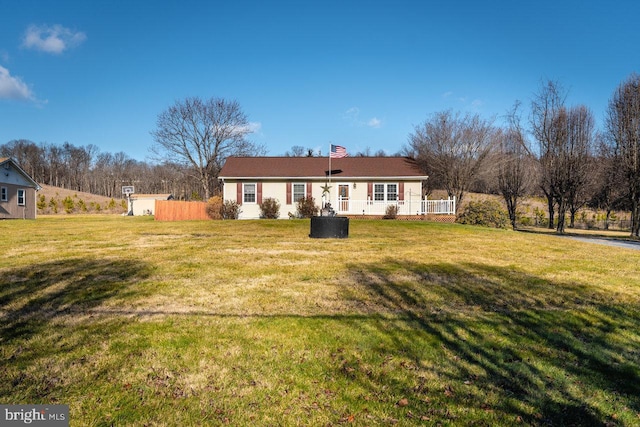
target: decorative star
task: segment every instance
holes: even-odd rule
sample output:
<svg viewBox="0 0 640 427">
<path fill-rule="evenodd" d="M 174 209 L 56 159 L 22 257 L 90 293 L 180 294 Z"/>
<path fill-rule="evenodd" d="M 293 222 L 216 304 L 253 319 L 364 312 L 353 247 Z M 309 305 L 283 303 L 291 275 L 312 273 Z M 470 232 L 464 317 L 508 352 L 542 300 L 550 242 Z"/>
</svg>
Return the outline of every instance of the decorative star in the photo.
<svg viewBox="0 0 640 427">
<path fill-rule="evenodd" d="M 323 189 L 323 194 L 322 192 L 323 196 L 325 193 L 329 193 L 331 191 L 329 191 L 331 187 L 331 186 L 327 185 L 329 184 L 327 183 L 323 186 L 320 187 Z"/>
</svg>

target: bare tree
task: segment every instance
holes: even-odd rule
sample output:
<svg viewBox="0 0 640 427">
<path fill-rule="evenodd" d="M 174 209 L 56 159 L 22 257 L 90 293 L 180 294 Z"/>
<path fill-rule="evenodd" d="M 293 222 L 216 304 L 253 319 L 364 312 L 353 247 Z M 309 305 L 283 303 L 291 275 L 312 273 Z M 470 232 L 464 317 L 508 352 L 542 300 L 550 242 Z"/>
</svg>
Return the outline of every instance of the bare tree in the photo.
<svg viewBox="0 0 640 427">
<path fill-rule="evenodd" d="M 531 170 L 530 153 L 525 138 L 525 134 L 521 126 L 521 120 L 517 110 L 518 110 L 520 103 L 516 102 L 513 109 L 508 116 L 508 127 L 497 135 L 499 143 L 498 148 L 497 168 L 498 188 L 504 199 L 506 204 L 512 228 L 515 230 L 517 226 L 516 222 L 517 216 L 518 201 L 527 193 L 532 172 Z"/>
<path fill-rule="evenodd" d="M 553 228 L 554 212 L 554 204 L 557 208 L 557 220 L 556 231 L 564 234 L 566 214 L 572 204 L 576 205 L 584 189 L 592 148 L 594 132 L 594 122 L 592 112 L 586 106 L 578 106 L 567 109 L 564 104 L 566 93 L 558 83 L 547 81 L 531 104 L 531 122 L 533 133 L 539 145 L 539 159 L 541 174 L 541 188 L 547 198 L 550 220 L 550 228 Z"/>
<path fill-rule="evenodd" d="M 591 110 L 584 105 L 570 108 L 568 118 L 568 154 L 567 165 L 568 169 L 565 174 L 567 182 L 567 199 L 570 216 L 570 227 L 575 228 L 575 217 L 578 210 L 584 207 L 590 198 L 590 193 L 593 189 L 592 183 L 593 173 L 595 130 L 595 122 Z"/>
<path fill-rule="evenodd" d="M 286 157 L 313 157 L 320 156 L 320 152 L 315 152 L 313 148 L 307 148 L 297 145 L 292 146 L 290 151 L 286 151 L 284 155 Z"/>
<path fill-rule="evenodd" d="M 38 182 L 43 182 L 45 173 L 43 166 L 44 151 L 43 147 L 37 145 L 31 141 L 23 139 L 13 140 L 0 147 L 0 156 L 7 157 L 11 157 L 16 160 L 23 170 L 29 174 L 34 179 Z"/>
<path fill-rule="evenodd" d="M 592 197 L 588 203 L 589 206 L 596 209 L 601 209 L 605 211 L 604 227 L 607 231 L 609 228 L 609 222 L 613 211 L 623 207 L 623 202 L 627 198 L 628 194 L 624 173 L 621 172 L 618 166 L 620 162 L 616 153 L 616 147 L 612 140 L 599 133 L 596 137 L 596 152 L 594 164 L 593 175 L 594 189 L 592 193 Z"/>
<path fill-rule="evenodd" d="M 620 84 L 614 93 L 609 103 L 608 112 L 606 123 L 609 137 L 614 141 L 619 161 L 619 168 L 627 180 L 628 190 L 631 207 L 631 237 L 640 237 L 640 75 L 632 74 L 627 80 Z"/>
<path fill-rule="evenodd" d="M 290 151 L 285 152 L 285 157 L 303 157 L 307 155 L 309 149 L 305 149 L 303 146 L 295 145 L 293 146 L 292 146 Z"/>
<path fill-rule="evenodd" d="M 465 194 L 469 189 L 484 163 L 492 147 L 494 130 L 490 122 L 481 118 L 477 115 L 454 113 L 450 111 L 436 113 L 421 125 L 415 127 L 414 133 L 409 135 L 409 146 L 405 149 L 405 153 L 415 158 L 424 171 L 430 175 L 431 186 L 436 185 L 444 187 L 450 197 L 457 197 L 456 207 L 460 206 Z"/>
<path fill-rule="evenodd" d="M 157 121 L 157 129 L 151 133 L 155 141 L 152 151 L 160 161 L 179 162 L 190 167 L 193 171 L 200 184 L 206 200 L 218 189 L 218 175 L 227 156 L 259 155 L 265 151 L 247 140 L 246 136 L 252 132 L 249 121 L 237 102 L 218 98 L 205 100 L 196 97 L 177 102 L 159 115 Z"/>
<path fill-rule="evenodd" d="M 62 148 L 53 144 L 49 144 L 45 146 L 45 162 L 47 166 L 48 174 L 47 173 L 48 179 L 43 182 L 43 183 L 55 186 L 61 186 L 63 181 L 63 177 L 65 170 L 63 162 Z"/>
<path fill-rule="evenodd" d="M 366 147 L 365 149 L 350 155 L 352 157 L 372 157 L 372 150 L 370 147 Z"/>
<path fill-rule="evenodd" d="M 556 193 L 556 184 L 554 180 L 556 176 L 558 166 L 557 158 L 558 150 L 562 145 L 563 137 L 560 123 L 566 95 L 563 89 L 556 82 L 548 81 L 542 85 L 539 93 L 533 99 L 531 105 L 531 126 L 532 132 L 538 144 L 540 173 L 540 188 L 546 197 L 549 215 L 549 228 L 554 229 Z"/>
<path fill-rule="evenodd" d="M 43 144 L 38 145 L 26 140 L 14 140 L 0 146 L 0 157 L 6 156 L 15 158 L 22 168 L 39 183 L 116 198 L 122 197 L 121 186 L 134 184 L 138 193 L 170 193 L 181 199 L 189 199 L 195 194 L 201 194 L 200 183 L 192 178 L 192 167 L 184 164 L 174 163 L 151 164 L 130 158 L 124 152 L 112 153 L 100 153 L 95 145 L 76 146 L 67 142 L 61 145 Z"/>
<path fill-rule="evenodd" d="M 65 171 L 66 181 L 64 185 L 67 188 L 79 191 L 89 191 L 88 186 L 87 178 L 93 162 L 94 158 L 98 151 L 97 147 L 93 145 L 83 146 L 78 146 L 65 142 L 62 147 L 62 156 L 65 167 Z"/>
<path fill-rule="evenodd" d="M 370 147 L 367 147 L 363 150 L 359 151 L 349 155 L 352 157 L 388 157 L 388 154 L 382 149 L 378 150 L 374 153 Z"/>
</svg>

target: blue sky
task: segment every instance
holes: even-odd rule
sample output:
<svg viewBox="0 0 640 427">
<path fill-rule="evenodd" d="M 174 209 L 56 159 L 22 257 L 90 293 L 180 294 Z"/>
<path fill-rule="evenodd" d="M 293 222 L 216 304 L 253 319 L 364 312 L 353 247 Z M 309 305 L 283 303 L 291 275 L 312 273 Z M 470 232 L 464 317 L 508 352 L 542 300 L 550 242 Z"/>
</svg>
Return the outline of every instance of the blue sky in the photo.
<svg viewBox="0 0 640 427">
<path fill-rule="evenodd" d="M 256 130 L 249 138 L 266 147 L 269 155 L 282 155 L 294 145 L 320 149 L 325 156 L 330 143 L 342 145 L 351 153 L 368 149 L 392 154 L 400 151 L 414 127 L 436 112 L 449 109 L 500 118 L 519 99 L 526 108 L 543 79 L 556 80 L 569 90 L 568 104 L 585 104 L 593 110 L 600 127 L 610 97 L 615 88 L 633 72 L 640 72 L 640 30 L 637 25 L 640 1 L 376 1 L 154 1 L 62 1 L 0 0 L 0 144 L 17 138 L 56 144 L 95 145 L 103 152 L 123 152 L 138 160 L 147 160 L 158 115 L 176 101 L 191 96 L 236 99 Z"/>
</svg>

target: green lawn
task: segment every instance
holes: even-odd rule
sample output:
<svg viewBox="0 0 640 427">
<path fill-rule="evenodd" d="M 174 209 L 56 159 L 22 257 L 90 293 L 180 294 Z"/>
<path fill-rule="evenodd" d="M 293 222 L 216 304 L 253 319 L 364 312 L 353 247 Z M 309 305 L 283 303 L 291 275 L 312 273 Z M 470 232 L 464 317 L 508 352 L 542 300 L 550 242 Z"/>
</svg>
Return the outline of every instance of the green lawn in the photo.
<svg viewBox="0 0 640 427">
<path fill-rule="evenodd" d="M 590 244 L 547 235 L 418 222 L 351 220 L 349 239 L 309 239 L 309 221 L 297 220 L 156 222 L 151 218 L 108 216 L 66 217 L 0 222 L 0 403 L 68 403 L 72 426 L 135 425 L 416 425 L 640 425 L 640 251 Z"/>
</svg>

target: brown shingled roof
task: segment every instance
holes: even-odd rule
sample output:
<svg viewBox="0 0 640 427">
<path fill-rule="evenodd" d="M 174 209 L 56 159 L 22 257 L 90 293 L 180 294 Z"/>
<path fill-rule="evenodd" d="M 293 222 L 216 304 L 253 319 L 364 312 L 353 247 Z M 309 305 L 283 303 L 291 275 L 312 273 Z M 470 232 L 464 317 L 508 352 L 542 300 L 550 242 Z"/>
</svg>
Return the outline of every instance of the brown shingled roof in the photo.
<svg viewBox="0 0 640 427">
<path fill-rule="evenodd" d="M 323 178 L 328 174 L 329 166 L 329 157 L 228 157 L 219 175 L 221 179 L 264 178 Z M 401 177 L 423 179 L 427 178 L 412 159 L 404 157 L 344 157 L 346 158 L 331 159 L 331 176 L 352 178 Z"/>
</svg>

